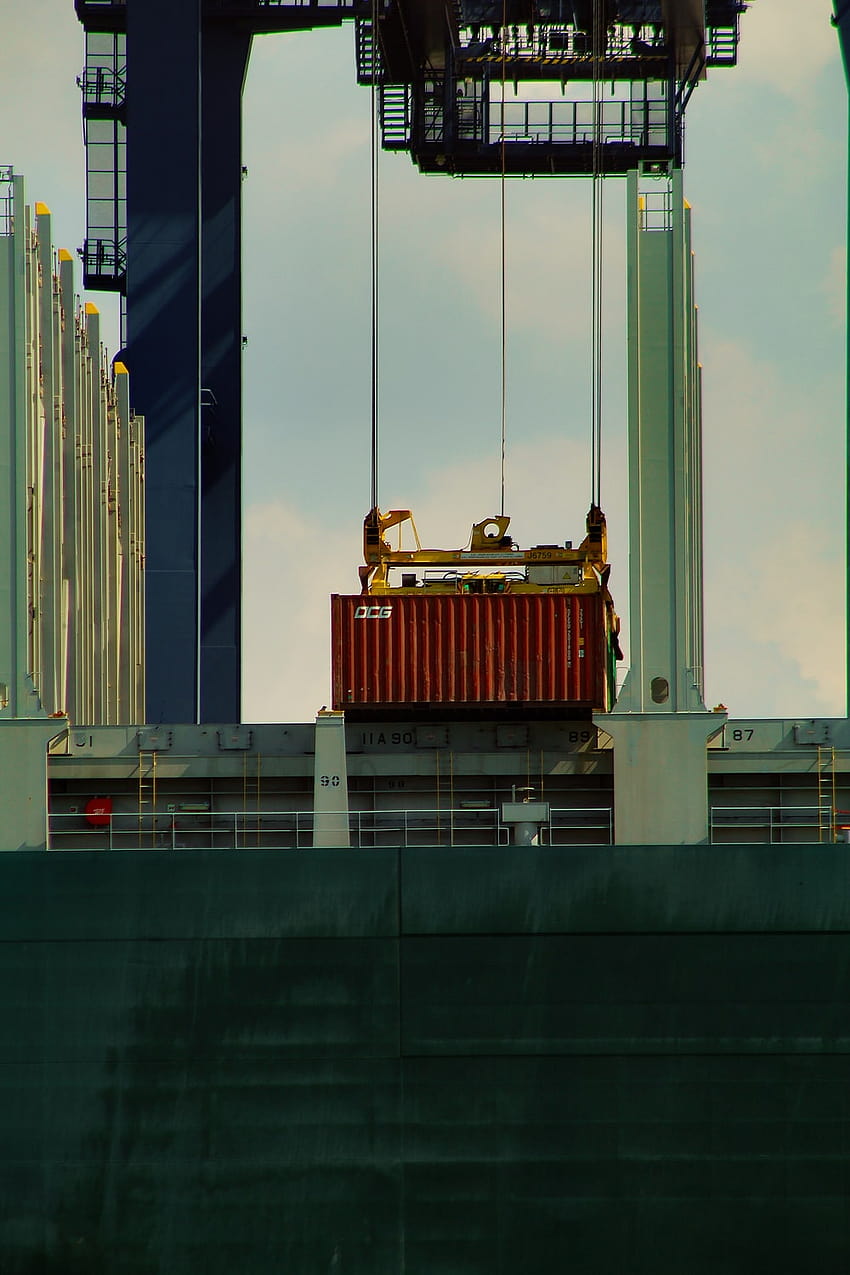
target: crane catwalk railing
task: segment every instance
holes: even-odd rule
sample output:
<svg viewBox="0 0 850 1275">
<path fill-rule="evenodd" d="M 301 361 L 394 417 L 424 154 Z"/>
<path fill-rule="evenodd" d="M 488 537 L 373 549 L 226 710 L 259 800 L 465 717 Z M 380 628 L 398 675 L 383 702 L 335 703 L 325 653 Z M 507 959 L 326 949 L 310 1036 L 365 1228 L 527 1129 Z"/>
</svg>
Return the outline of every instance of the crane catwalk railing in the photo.
<svg viewBox="0 0 850 1275">
<path fill-rule="evenodd" d="M 583 101 L 519 100 L 503 104 L 499 101 L 490 103 L 487 141 L 492 143 L 503 138 L 506 143 L 563 143 L 573 145 L 593 143 L 594 132 L 591 103 Z M 667 136 L 668 116 L 666 101 L 641 98 L 635 101 L 622 100 L 603 103 L 599 125 L 600 137 L 602 144 L 620 143 L 647 146 L 664 144 Z"/>
</svg>

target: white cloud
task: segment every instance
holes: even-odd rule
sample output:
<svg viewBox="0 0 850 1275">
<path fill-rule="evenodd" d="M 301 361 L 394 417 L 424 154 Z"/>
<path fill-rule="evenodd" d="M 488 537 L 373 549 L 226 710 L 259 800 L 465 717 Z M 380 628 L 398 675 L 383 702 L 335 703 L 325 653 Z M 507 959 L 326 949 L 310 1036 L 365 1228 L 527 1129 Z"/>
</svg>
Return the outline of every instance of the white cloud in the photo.
<svg viewBox="0 0 850 1275">
<path fill-rule="evenodd" d="M 29 194 L 49 204 L 62 216 L 82 218 L 84 212 L 80 196 L 84 180 L 80 92 L 75 82 L 83 67 L 83 33 L 74 13 L 73 4 L 57 6 L 54 0 L 33 0 L 25 6 L 14 6 L 16 13 L 3 13 L 0 46 L 0 79 L 4 103 L 0 115 L 0 164 L 13 164 L 17 170 L 30 178 Z M 73 207 L 59 207 L 69 193 L 73 195 Z"/>
<path fill-rule="evenodd" d="M 707 676 L 709 695 L 726 703 L 737 716 L 790 716 L 804 711 L 841 714 L 844 694 L 843 461 L 844 408 L 832 385 L 824 399 L 821 386 L 798 381 L 774 364 L 757 359 L 743 343 L 709 338 L 706 342 L 705 445 Z"/>
<path fill-rule="evenodd" d="M 310 721 L 321 706 L 330 704 L 330 594 L 358 592 L 356 569 L 360 559 L 360 530 L 356 525 L 343 531 L 329 528 L 316 518 L 303 515 L 294 505 L 281 501 L 248 508 L 244 528 L 243 681 L 243 719 L 250 721 Z"/>
<path fill-rule="evenodd" d="M 834 546 L 825 548 L 818 530 L 809 523 L 798 520 L 786 524 L 780 556 L 771 556 L 762 545 L 743 545 L 734 562 L 709 580 L 706 601 L 716 622 L 709 627 L 707 649 L 708 693 L 713 700 L 722 700 L 734 716 L 844 715 L 844 596 L 840 554 Z"/>
<path fill-rule="evenodd" d="M 258 199 L 259 210 L 271 225 L 280 214 L 280 203 L 298 198 L 303 213 L 305 196 L 309 205 L 323 199 L 334 189 L 342 191 L 359 169 L 365 194 L 368 190 L 368 169 L 369 125 L 368 111 L 357 118 L 345 118 L 331 123 L 320 132 L 305 138 L 297 133 L 277 132 L 270 135 L 248 135 L 246 154 L 251 182 L 261 193 Z M 344 221 L 348 214 L 348 200 L 341 200 L 332 210 Z M 273 118 L 279 122 L 279 112 L 273 111 Z"/>
<path fill-rule="evenodd" d="M 585 534 L 584 521 L 590 502 L 589 450 L 583 443 L 558 437 L 538 437 L 531 441 L 517 441 L 508 445 L 506 461 L 506 488 L 505 511 L 512 517 L 511 533 L 524 547 L 534 543 L 553 543 L 569 539 L 578 544 Z M 414 513 L 423 543 L 436 547 L 456 548 L 466 544 L 472 524 L 498 511 L 500 499 L 500 472 L 496 447 L 491 455 L 478 464 L 436 465 L 416 491 Z M 624 544 L 624 473 L 622 457 L 613 457 L 606 487 L 605 505 L 611 525 L 613 546 Z"/>
<path fill-rule="evenodd" d="M 589 341 L 590 279 L 590 193 L 587 184 L 555 187 L 550 184 L 509 182 L 506 194 L 506 308 L 510 332 L 532 331 L 540 344 L 564 347 L 568 342 Z M 484 315 L 497 323 L 501 301 L 501 234 L 497 183 L 491 184 L 492 204 L 473 239 L 468 214 L 457 216 L 436 245 L 437 256 L 454 288 L 462 289 L 467 298 L 473 298 Z M 620 186 L 606 182 L 606 219 L 604 235 L 605 296 L 608 314 L 619 328 L 624 304 L 625 251 L 622 232 L 622 199 Z"/>
<path fill-rule="evenodd" d="M 811 95 L 813 83 L 824 69 L 838 58 L 838 37 L 829 20 L 833 11 L 830 0 L 808 0 L 804 7 L 795 0 L 755 0 L 741 19 L 741 43 L 739 51 L 739 66 L 742 79 L 768 85 L 772 89 L 802 101 Z"/>
<path fill-rule="evenodd" d="M 758 132 L 751 140 L 752 154 L 765 173 L 773 172 L 775 181 L 777 177 L 793 192 L 801 195 L 800 174 L 804 173 L 809 184 L 815 176 L 827 176 L 834 159 L 831 139 L 826 136 L 821 122 L 812 111 L 804 114 L 795 113 L 791 118 L 774 118 L 771 127 Z"/>
</svg>

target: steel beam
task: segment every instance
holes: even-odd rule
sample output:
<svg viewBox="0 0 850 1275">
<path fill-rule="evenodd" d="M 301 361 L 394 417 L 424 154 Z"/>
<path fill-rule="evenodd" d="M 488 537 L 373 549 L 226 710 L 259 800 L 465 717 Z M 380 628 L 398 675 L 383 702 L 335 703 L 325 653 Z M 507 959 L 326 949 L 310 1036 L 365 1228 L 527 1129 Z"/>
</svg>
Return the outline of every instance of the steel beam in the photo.
<svg viewBox="0 0 850 1275">
<path fill-rule="evenodd" d="M 201 449 L 200 721 L 237 722 L 241 715 L 241 414 L 242 378 L 241 241 L 241 110 L 243 86 L 252 40 L 246 33 L 207 24 L 202 35 L 202 259 L 201 376 L 202 380 Z"/>
<path fill-rule="evenodd" d="M 238 721 L 240 717 L 241 649 L 241 98 L 251 35 L 224 25 L 203 25 L 201 0 L 148 0 L 127 5 L 127 45 L 133 85 L 140 86 L 128 105 L 128 197 L 127 350 L 134 410 L 147 416 L 146 715 L 147 721 Z"/>
<path fill-rule="evenodd" d="M 200 466 L 201 308 L 201 0 L 147 0 L 127 5 L 128 62 L 134 86 L 128 104 L 128 340 L 125 358 L 130 370 L 134 409 L 146 416 L 147 485 L 146 548 L 146 643 L 147 721 L 199 721 Z"/>
</svg>

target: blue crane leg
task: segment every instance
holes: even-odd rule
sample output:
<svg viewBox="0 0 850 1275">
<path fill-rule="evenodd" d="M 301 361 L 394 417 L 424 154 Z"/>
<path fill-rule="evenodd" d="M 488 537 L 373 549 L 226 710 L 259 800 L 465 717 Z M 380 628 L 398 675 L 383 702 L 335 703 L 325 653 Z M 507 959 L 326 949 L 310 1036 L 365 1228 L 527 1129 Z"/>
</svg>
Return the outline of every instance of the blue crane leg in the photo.
<svg viewBox="0 0 850 1275">
<path fill-rule="evenodd" d="M 198 719 L 199 468 L 200 286 L 200 0 L 149 0 L 128 6 L 128 57 L 134 87 L 127 105 L 131 131 L 128 149 L 128 361 L 132 378 L 134 408 L 146 418 L 146 715 L 148 721 L 192 722 Z"/>
<path fill-rule="evenodd" d="M 202 486 L 201 519 L 200 720 L 233 722 L 241 720 L 241 394 L 242 386 L 241 235 L 241 94 L 251 46 L 251 35 L 208 23 L 203 34 L 202 147 L 202 353 L 201 478 Z"/>
</svg>

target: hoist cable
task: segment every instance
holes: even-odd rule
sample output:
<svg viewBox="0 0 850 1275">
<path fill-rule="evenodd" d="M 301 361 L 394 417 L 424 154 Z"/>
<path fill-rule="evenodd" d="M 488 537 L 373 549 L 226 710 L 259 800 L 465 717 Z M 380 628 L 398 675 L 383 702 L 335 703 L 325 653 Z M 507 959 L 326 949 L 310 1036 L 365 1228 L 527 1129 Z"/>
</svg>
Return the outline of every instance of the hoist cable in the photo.
<svg viewBox="0 0 850 1275">
<path fill-rule="evenodd" d="M 591 467 L 592 503 L 598 506 L 601 502 L 601 461 L 602 439 L 603 373 L 603 254 L 602 250 L 603 232 L 602 213 L 603 209 L 601 177 L 594 174 L 592 189 L 592 237 L 593 241 L 592 258 L 592 346 L 591 369 L 592 462 Z"/>
<path fill-rule="evenodd" d="M 506 169 L 505 108 L 507 0 L 503 0 L 502 9 L 501 52 L 501 75 L 500 168 L 500 243 L 501 257 L 500 261 L 501 305 L 501 398 L 500 411 L 501 421 L 500 444 L 500 515 L 504 516 L 505 508 L 506 432 L 506 393 L 507 377 L 506 354 L 507 347 L 506 338 Z"/>
<path fill-rule="evenodd" d="M 506 433 L 506 241 L 505 178 L 504 169 L 501 176 L 501 428 L 500 451 L 500 514 L 504 517 L 505 509 Z"/>
<path fill-rule="evenodd" d="M 379 422 L 378 399 L 379 343 L 378 313 L 379 297 L 378 290 L 379 270 L 378 239 L 379 223 L 378 182 L 379 128 L 379 91 L 378 4 L 377 0 L 372 0 L 371 13 L 371 36 L 372 42 L 371 75 L 370 182 L 370 216 L 371 230 L 370 253 L 371 281 L 371 438 L 370 461 L 370 509 L 378 508 L 378 456 Z"/>
<path fill-rule="evenodd" d="M 591 219 L 592 223 L 591 290 L 591 503 L 596 506 L 601 505 L 602 403 L 603 379 L 603 202 L 602 198 L 603 158 L 602 136 L 603 132 L 602 65 L 606 47 L 606 31 L 604 21 L 604 0 L 593 0 L 592 59 L 592 180 Z"/>
</svg>

